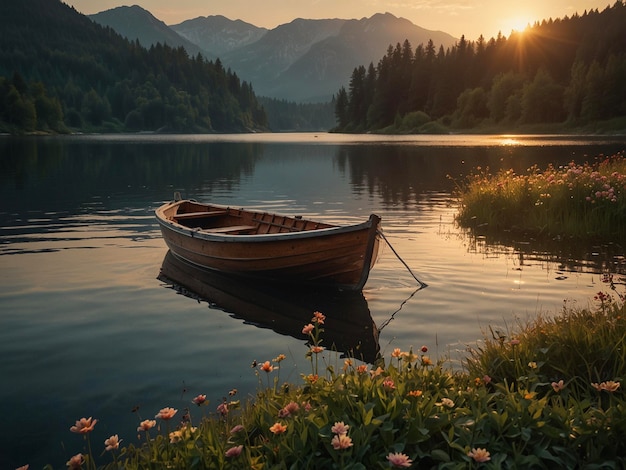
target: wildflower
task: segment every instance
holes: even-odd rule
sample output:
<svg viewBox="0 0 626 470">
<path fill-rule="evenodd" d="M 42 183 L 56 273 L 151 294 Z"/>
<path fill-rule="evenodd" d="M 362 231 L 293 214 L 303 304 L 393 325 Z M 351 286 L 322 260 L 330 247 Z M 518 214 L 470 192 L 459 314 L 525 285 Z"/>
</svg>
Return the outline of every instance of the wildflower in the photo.
<svg viewBox="0 0 626 470">
<path fill-rule="evenodd" d="M 343 420 L 342 422 L 335 422 L 334 426 L 331 429 L 332 432 L 336 434 L 347 434 L 348 431 L 350 426 L 345 424 L 344 424 Z"/>
<path fill-rule="evenodd" d="M 392 467 L 402 467 L 406 468 L 410 467 L 413 462 L 406 454 L 400 453 L 390 453 L 386 458 L 389 462 Z"/>
<path fill-rule="evenodd" d="M 326 318 L 321 312 L 316 311 L 313 315 L 314 315 L 311 321 L 315 323 L 318 323 L 319 325 L 324 324 L 324 322 Z"/>
<path fill-rule="evenodd" d="M 270 431 L 275 434 L 281 434 L 287 431 L 287 425 L 284 425 L 279 422 L 277 422 L 269 428 Z"/>
<path fill-rule="evenodd" d="M 315 328 L 313 324 L 309 323 L 303 327 L 302 332 L 303 334 L 307 335 L 311 334 L 314 329 Z"/>
<path fill-rule="evenodd" d="M 312 346 L 310 349 L 311 352 L 316 354 L 321 352 L 324 351 L 325 348 L 321 346 Z"/>
<path fill-rule="evenodd" d="M 485 384 L 489 384 L 492 380 L 490 376 L 486 375 L 483 376 L 483 381 Z"/>
<path fill-rule="evenodd" d="M 84 461 L 83 454 L 79 453 L 70 458 L 70 460 L 65 464 L 71 469 L 79 469 L 81 468 Z"/>
<path fill-rule="evenodd" d="M 597 383 L 592 383 L 591 385 L 598 391 L 606 391 L 612 393 L 616 391 L 620 386 L 620 382 L 611 381 L 607 381 L 599 384 Z"/>
<path fill-rule="evenodd" d="M 423 366 L 427 366 L 432 365 L 432 360 L 427 356 L 422 356 L 421 362 Z"/>
<path fill-rule="evenodd" d="M 261 365 L 259 366 L 261 370 L 262 370 L 267 373 L 269 373 L 273 371 L 275 367 L 272 365 L 271 365 L 270 361 L 266 361 Z"/>
<path fill-rule="evenodd" d="M 367 366 L 365 365 L 359 365 L 356 370 L 358 374 L 364 374 L 367 370 Z"/>
<path fill-rule="evenodd" d="M 284 418 L 291 416 L 291 415 L 296 413 L 299 409 L 299 405 L 295 402 L 292 401 L 279 411 L 279 417 Z"/>
<path fill-rule="evenodd" d="M 402 352 L 400 348 L 394 348 L 393 353 L 392 351 L 391 357 L 398 358 L 402 357 Z"/>
<path fill-rule="evenodd" d="M 305 377 L 305 378 L 309 383 L 313 384 L 317 382 L 319 378 L 318 374 L 310 374 Z"/>
<path fill-rule="evenodd" d="M 441 399 L 441 402 L 437 403 L 437 405 L 442 406 L 444 406 L 448 408 L 453 408 L 455 404 L 454 405 L 454 401 L 449 398 L 445 397 Z"/>
<path fill-rule="evenodd" d="M 381 375 L 384 371 L 380 366 L 375 370 L 370 370 L 370 374 L 371 378 L 374 378 Z"/>
<path fill-rule="evenodd" d="M 236 457 L 240 455 L 243 449 L 243 445 L 237 445 L 239 446 L 232 447 L 228 449 L 225 453 L 226 458 Z"/>
<path fill-rule="evenodd" d="M 229 391 L 229 396 L 233 396 L 237 394 L 238 390 L 235 388 L 234 388 Z"/>
<path fill-rule="evenodd" d="M 423 393 L 423 391 L 421 390 L 410 390 L 407 395 L 411 397 L 421 397 Z"/>
<path fill-rule="evenodd" d="M 176 431 L 170 432 L 169 436 L 170 442 L 171 444 L 175 444 L 179 442 L 183 439 L 183 435 L 182 431 L 178 430 Z"/>
<path fill-rule="evenodd" d="M 200 406 L 206 402 L 206 395 L 197 395 L 191 402 L 197 405 Z"/>
<path fill-rule="evenodd" d="M 137 429 L 138 432 L 145 431 L 147 431 L 156 425 L 156 421 L 154 420 L 145 420 L 143 421 L 142 421 Z"/>
<path fill-rule="evenodd" d="M 418 357 L 411 351 L 407 352 L 404 352 L 402 357 L 405 362 L 412 363 L 416 361 L 417 361 Z"/>
<path fill-rule="evenodd" d="M 424 346 L 421 347 L 422 354 L 423 353 L 429 352 L 428 351 L 428 347 L 424 345 Z"/>
<path fill-rule="evenodd" d="M 353 446 L 352 439 L 346 434 L 337 434 L 332 438 L 331 443 L 335 450 L 341 450 L 346 449 Z"/>
<path fill-rule="evenodd" d="M 559 392 L 565 388 L 565 385 L 563 380 L 559 380 L 559 382 L 552 382 L 551 385 L 554 391 L 558 393 Z"/>
<path fill-rule="evenodd" d="M 524 399 L 531 400 L 535 398 L 536 394 L 536 392 L 526 392 L 524 395 Z"/>
<path fill-rule="evenodd" d="M 94 428 L 98 420 L 91 417 L 87 418 L 82 418 L 76 422 L 74 426 L 71 426 L 70 431 L 75 433 L 84 434 L 91 432 Z"/>
<path fill-rule="evenodd" d="M 533 361 L 532 361 L 528 363 L 528 367 L 532 369 L 537 369 L 537 363 Z"/>
<path fill-rule="evenodd" d="M 349 358 L 348 358 L 344 360 L 344 370 L 346 370 L 354 365 L 353 360 Z"/>
<path fill-rule="evenodd" d="M 235 426 L 230 430 L 230 434 L 235 434 L 244 430 L 244 426 L 240 424 Z"/>
<path fill-rule="evenodd" d="M 467 455 L 473 459 L 475 461 L 480 463 L 489 461 L 490 459 L 490 452 L 483 448 L 473 448 Z"/>
<path fill-rule="evenodd" d="M 164 420 L 168 420 L 172 418 L 177 412 L 178 410 L 174 409 L 170 407 L 168 407 L 161 409 L 155 416 L 155 418 L 159 418 Z"/>
<path fill-rule="evenodd" d="M 275 358 L 274 357 L 273 362 L 277 362 L 277 363 L 281 362 L 286 359 L 286 356 L 284 354 L 280 354 Z"/>
<path fill-rule="evenodd" d="M 518 339 L 514 339 L 510 341 L 510 344 L 513 346 L 519 345 L 520 344 L 520 340 Z"/>
<path fill-rule="evenodd" d="M 389 378 L 388 378 L 384 380 L 382 385 L 385 390 L 390 391 L 395 390 L 395 384 L 393 380 Z"/>
<path fill-rule="evenodd" d="M 217 406 L 216 411 L 221 414 L 219 415 L 226 416 L 228 413 L 228 405 L 226 402 L 222 402 Z"/>
<path fill-rule="evenodd" d="M 111 451 L 119 448 L 119 444 L 121 441 L 118 436 L 119 435 L 112 435 L 112 436 L 105 440 L 104 443 L 106 447 L 105 448 L 106 451 Z"/>
</svg>

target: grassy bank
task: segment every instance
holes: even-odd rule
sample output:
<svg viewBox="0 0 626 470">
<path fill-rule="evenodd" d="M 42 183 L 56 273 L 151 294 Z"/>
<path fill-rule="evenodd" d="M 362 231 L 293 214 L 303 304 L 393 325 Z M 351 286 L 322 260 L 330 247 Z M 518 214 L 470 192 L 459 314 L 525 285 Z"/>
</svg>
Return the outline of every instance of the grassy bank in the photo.
<svg viewBox="0 0 626 470">
<path fill-rule="evenodd" d="M 511 170 L 501 170 L 495 175 L 484 169 L 471 176 L 459 186 L 460 209 L 457 219 L 462 226 L 492 232 L 507 230 L 542 236 L 613 240 L 619 242 L 626 240 L 626 161 L 621 153 L 605 158 L 600 158 L 595 162 L 581 165 L 573 163 L 565 166 L 555 167 L 550 165 L 542 171 L 536 166 L 529 168 L 526 174 L 518 175 Z"/>
<path fill-rule="evenodd" d="M 614 289 L 598 293 L 589 309 L 565 309 L 555 317 L 542 317 L 504 333 L 489 332 L 479 346 L 469 351 L 464 370 L 452 370 L 447 361 L 430 359 L 427 346 L 393 350 L 373 366 L 342 358 L 323 347 L 324 326 L 332 327 L 333 321 L 316 312 L 308 325 L 302 325 L 310 340 L 305 353 L 312 363 L 299 384 L 284 384 L 280 379 L 282 356 L 257 364 L 253 372 L 260 378 L 257 396 L 242 405 L 233 389 L 223 402 L 210 404 L 203 394 L 194 398 L 186 411 L 164 408 L 136 424 L 138 429 L 124 430 L 103 442 L 90 442 L 90 433 L 98 424 L 95 419 L 79 419 L 71 430 L 83 443 L 83 453 L 68 457 L 69 468 L 188 469 L 198 468 L 313 469 L 437 468 L 446 469 L 497 468 L 623 468 L 626 463 L 626 402 L 621 384 L 626 368 L 626 312 L 623 300 Z M 606 284 L 615 287 L 610 278 Z"/>
</svg>

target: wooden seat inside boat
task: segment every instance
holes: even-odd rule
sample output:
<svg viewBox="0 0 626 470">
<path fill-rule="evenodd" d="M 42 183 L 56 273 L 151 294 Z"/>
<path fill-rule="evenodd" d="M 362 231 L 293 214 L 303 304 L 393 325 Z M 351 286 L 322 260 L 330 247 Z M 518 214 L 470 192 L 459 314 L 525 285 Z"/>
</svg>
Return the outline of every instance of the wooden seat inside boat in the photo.
<svg viewBox="0 0 626 470">
<path fill-rule="evenodd" d="M 208 233 L 212 233 L 219 234 L 217 233 L 229 234 L 233 234 L 248 233 L 256 230 L 258 226 L 246 225 L 237 225 L 235 226 L 229 226 L 219 227 L 204 229 L 203 231 Z"/>
<path fill-rule="evenodd" d="M 229 214 L 227 210 L 217 210 L 213 211 L 206 211 L 192 212 L 176 214 L 173 216 L 175 220 L 183 220 L 203 218 L 216 217 L 225 215 Z"/>
</svg>

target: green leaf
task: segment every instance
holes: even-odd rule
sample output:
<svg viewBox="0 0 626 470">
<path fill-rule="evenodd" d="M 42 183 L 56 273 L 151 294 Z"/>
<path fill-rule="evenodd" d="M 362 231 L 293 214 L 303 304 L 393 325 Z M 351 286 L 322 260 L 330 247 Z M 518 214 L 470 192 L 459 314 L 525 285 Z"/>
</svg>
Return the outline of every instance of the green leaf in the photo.
<svg viewBox="0 0 626 470">
<path fill-rule="evenodd" d="M 430 454 L 433 459 L 440 462 L 450 462 L 450 458 L 448 454 L 442 450 L 438 449 L 434 449 Z"/>
</svg>

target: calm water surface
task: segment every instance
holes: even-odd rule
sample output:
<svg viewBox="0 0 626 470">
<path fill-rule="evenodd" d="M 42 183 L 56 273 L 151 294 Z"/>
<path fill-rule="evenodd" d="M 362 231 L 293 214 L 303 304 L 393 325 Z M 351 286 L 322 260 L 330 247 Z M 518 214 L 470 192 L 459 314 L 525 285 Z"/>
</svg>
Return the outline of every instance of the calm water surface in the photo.
<svg viewBox="0 0 626 470">
<path fill-rule="evenodd" d="M 429 346 L 434 356 L 458 358 L 492 326 L 505 330 L 542 312 L 555 313 L 566 304 L 586 306 L 597 291 L 606 289 L 600 274 L 624 271 L 623 250 L 614 246 L 541 245 L 531 240 L 502 240 L 497 244 L 468 236 L 454 225 L 456 207 L 451 194 L 457 182 L 477 167 L 525 169 L 533 164 L 580 162 L 626 149 L 626 138 L 596 138 L 492 136 L 399 137 L 289 134 L 230 136 L 96 136 L 26 139 L 0 138 L 0 194 L 5 203 L 0 210 L 0 414 L 0 468 L 11 468 L 28 463 L 35 469 L 48 462 L 61 469 L 70 456 L 83 450 L 84 440 L 68 430 L 77 418 L 93 416 L 99 420 L 91 440 L 98 455 L 106 438 L 117 433 L 126 445 L 136 441 L 136 425 L 168 405 L 183 411 L 194 396 L 203 392 L 211 401 L 211 411 L 233 387 L 244 402 L 260 382 L 250 364 L 286 354 L 279 380 L 299 382 L 300 373 L 309 373 L 312 366 L 305 360 L 306 344 L 299 331 L 314 309 L 326 312 L 328 336 L 349 348 L 362 342 L 364 355 L 378 348 L 387 357 L 393 348 Z M 349 223 L 366 219 L 372 211 L 381 215 L 388 240 L 427 288 L 416 292 L 417 283 L 390 249 L 384 249 L 360 297 L 332 296 L 313 291 L 295 292 L 256 285 L 229 285 L 199 278 L 171 279 L 183 275 L 170 264 L 152 211 L 177 191 L 194 199 L 300 215 L 334 223 Z M 209 303 L 180 285 L 185 280 L 208 295 Z M 158 277 L 163 267 L 171 278 Z"/>
</svg>

